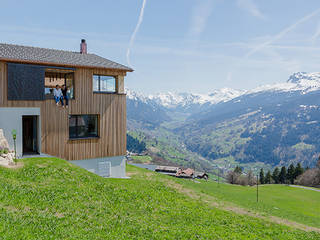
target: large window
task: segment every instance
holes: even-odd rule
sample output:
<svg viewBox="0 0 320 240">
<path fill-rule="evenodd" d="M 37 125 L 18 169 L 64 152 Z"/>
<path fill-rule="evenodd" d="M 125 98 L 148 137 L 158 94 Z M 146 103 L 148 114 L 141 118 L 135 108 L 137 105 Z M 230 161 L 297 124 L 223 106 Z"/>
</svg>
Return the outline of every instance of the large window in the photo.
<svg viewBox="0 0 320 240">
<path fill-rule="evenodd" d="M 95 75 L 93 75 L 93 91 L 99 93 L 115 93 L 116 91 L 116 78 L 113 76 Z"/>
<path fill-rule="evenodd" d="M 69 138 L 71 139 L 92 138 L 97 138 L 99 133 L 98 134 L 99 122 L 98 124 L 99 116 L 97 115 L 69 115 Z"/>
<path fill-rule="evenodd" d="M 67 94 L 69 98 L 70 99 L 74 99 L 74 72 L 71 70 L 49 68 L 45 70 L 45 95 L 49 98 L 53 96 L 53 91 L 57 84 L 61 87 L 63 86 L 61 85 L 66 85 L 67 89 Z"/>
<path fill-rule="evenodd" d="M 44 88 L 44 80 L 45 68 L 41 66 L 32 65 L 28 64 L 24 64 L 8 63 L 7 68 L 8 85 L 7 86 L 8 96 L 8 100 L 23 100 L 40 101 L 45 99 Z M 0 93 L 2 90 L 0 86 Z"/>
</svg>

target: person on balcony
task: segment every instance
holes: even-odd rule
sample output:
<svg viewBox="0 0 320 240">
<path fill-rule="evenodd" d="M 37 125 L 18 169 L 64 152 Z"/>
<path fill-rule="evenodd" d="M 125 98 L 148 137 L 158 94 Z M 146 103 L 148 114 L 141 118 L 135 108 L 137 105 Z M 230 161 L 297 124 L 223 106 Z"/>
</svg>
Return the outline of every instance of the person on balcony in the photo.
<svg viewBox="0 0 320 240">
<path fill-rule="evenodd" d="M 64 107 L 63 96 L 61 89 L 59 85 L 56 85 L 56 87 L 53 92 L 54 94 L 54 98 L 57 106 L 59 106 L 59 102 L 61 102 L 61 106 Z"/>
<path fill-rule="evenodd" d="M 62 90 L 63 98 L 64 99 L 66 108 L 68 108 L 69 99 L 68 94 L 68 89 L 65 84 L 62 86 Z"/>
</svg>

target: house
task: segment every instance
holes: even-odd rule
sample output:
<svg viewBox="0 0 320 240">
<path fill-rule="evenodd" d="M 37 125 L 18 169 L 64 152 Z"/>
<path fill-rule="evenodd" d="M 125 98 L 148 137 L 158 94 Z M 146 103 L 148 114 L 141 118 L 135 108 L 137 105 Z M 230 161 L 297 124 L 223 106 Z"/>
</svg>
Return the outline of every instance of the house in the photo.
<svg viewBox="0 0 320 240">
<path fill-rule="evenodd" d="M 88 52 L 86 40 L 82 40 L 80 44 L 80 52 L 75 52 L 7 44 L 0 44 L 0 126 L 9 142 L 10 148 L 13 148 L 13 141 L 11 135 L 13 129 L 17 130 L 17 156 L 42 153 L 69 160 L 73 163 L 105 177 L 125 177 L 126 136 L 126 96 L 124 90 L 124 76 L 133 69 Z M 68 87 L 69 108 L 63 108 L 55 104 L 52 91 L 55 86 L 64 84 Z"/>
<path fill-rule="evenodd" d="M 195 178 L 208 180 L 208 174 L 204 172 L 197 172 L 191 168 L 183 169 L 179 167 L 163 166 L 157 166 L 154 171 L 164 174 L 172 176 L 179 178 Z"/>
<path fill-rule="evenodd" d="M 194 174 L 195 178 L 208 180 L 209 177 L 207 173 L 203 172 L 195 172 Z"/>
<path fill-rule="evenodd" d="M 165 166 L 157 166 L 155 170 L 157 172 L 168 175 L 172 176 L 176 176 L 177 172 L 181 169 L 179 167 Z"/>
<path fill-rule="evenodd" d="M 177 172 L 176 177 L 181 178 L 193 178 L 194 176 L 194 170 L 190 168 L 188 168 L 184 170 L 181 169 Z"/>
<path fill-rule="evenodd" d="M 176 177 L 181 178 L 195 178 L 208 180 L 209 177 L 207 173 L 203 172 L 198 172 L 193 170 L 193 169 L 188 168 L 184 170 L 181 169 L 177 172 Z"/>
</svg>

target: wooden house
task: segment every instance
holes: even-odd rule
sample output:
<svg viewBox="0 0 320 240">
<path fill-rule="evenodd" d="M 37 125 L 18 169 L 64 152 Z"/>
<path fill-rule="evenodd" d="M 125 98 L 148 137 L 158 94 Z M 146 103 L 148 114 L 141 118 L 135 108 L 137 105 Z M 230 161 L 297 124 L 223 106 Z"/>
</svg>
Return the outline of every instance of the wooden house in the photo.
<svg viewBox="0 0 320 240">
<path fill-rule="evenodd" d="M 18 156 L 41 153 L 69 160 L 76 164 L 105 177 L 125 177 L 126 136 L 126 96 L 124 90 L 124 79 L 127 73 L 133 71 L 132 69 L 94 54 L 87 53 L 87 44 L 83 39 L 80 44 L 80 52 L 75 52 L 7 44 L 0 44 L 0 126 L 9 142 L 11 148 L 13 148 L 13 141 L 11 135 L 13 129 L 17 130 L 17 152 Z M 53 90 L 56 85 L 66 85 L 69 102 L 68 108 L 56 105 L 53 96 Z"/>
<path fill-rule="evenodd" d="M 157 172 L 168 175 L 172 176 L 176 176 L 177 172 L 181 169 L 179 167 L 167 166 L 157 166 L 155 170 L 155 172 Z"/>
<path fill-rule="evenodd" d="M 208 180 L 209 177 L 207 173 L 203 172 L 195 172 L 194 174 L 195 178 Z"/>
<path fill-rule="evenodd" d="M 186 168 L 188 169 L 181 169 L 177 172 L 176 177 L 181 178 L 193 178 L 194 176 L 194 170 L 190 168 Z"/>
</svg>

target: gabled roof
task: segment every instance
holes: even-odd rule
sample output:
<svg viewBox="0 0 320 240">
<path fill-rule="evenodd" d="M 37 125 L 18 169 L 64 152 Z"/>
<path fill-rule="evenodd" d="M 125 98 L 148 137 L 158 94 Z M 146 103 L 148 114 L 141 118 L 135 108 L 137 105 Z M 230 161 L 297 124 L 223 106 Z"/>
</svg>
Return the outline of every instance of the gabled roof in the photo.
<svg viewBox="0 0 320 240">
<path fill-rule="evenodd" d="M 176 172 L 180 169 L 178 167 L 166 166 L 157 166 L 155 170 L 155 171 L 159 171 L 172 172 Z"/>
<path fill-rule="evenodd" d="M 196 177 L 201 176 L 206 176 L 204 175 L 208 176 L 208 174 L 204 172 L 195 172 L 195 176 L 198 176 Z"/>
<path fill-rule="evenodd" d="M 188 169 L 182 170 L 182 172 L 183 174 L 190 175 L 190 176 L 194 174 L 194 170 L 190 168 L 186 168 Z"/>
<path fill-rule="evenodd" d="M 79 52 L 75 52 L 59 50 L 26 46 L 15 45 L 9 44 L 0 44 L 0 60 L 15 62 L 33 63 L 40 64 L 57 65 L 62 66 L 83 67 L 96 68 L 113 69 L 127 71 L 133 71 L 133 69 L 109 60 L 94 54 L 82 54 Z"/>
</svg>

